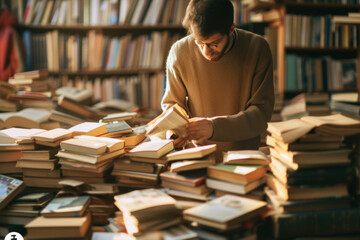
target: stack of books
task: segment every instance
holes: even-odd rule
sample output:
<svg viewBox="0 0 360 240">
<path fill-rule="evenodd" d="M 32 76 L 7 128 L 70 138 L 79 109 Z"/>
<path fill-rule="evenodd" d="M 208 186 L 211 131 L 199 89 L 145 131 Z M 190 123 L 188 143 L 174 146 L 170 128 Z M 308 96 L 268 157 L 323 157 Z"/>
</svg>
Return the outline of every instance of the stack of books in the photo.
<svg viewBox="0 0 360 240">
<path fill-rule="evenodd" d="M 181 221 L 181 215 L 178 208 L 176 206 L 176 200 L 171 197 L 159 189 L 149 188 L 150 189 L 139 190 L 135 190 L 127 193 L 114 196 L 115 202 L 115 206 L 121 210 L 123 217 L 127 233 L 135 235 L 150 231 L 160 230 L 179 224 Z"/>
<path fill-rule="evenodd" d="M 15 86 L 17 90 L 23 90 L 37 92 L 45 92 L 50 90 L 51 85 L 48 79 L 48 71 L 46 70 L 33 70 L 35 71 L 21 72 L 15 73 L 13 77 L 8 80 L 9 83 L 14 85 Z"/>
<path fill-rule="evenodd" d="M 19 228 L 22 228 L 23 226 L 39 216 L 43 208 L 47 205 L 49 201 L 53 198 L 52 193 L 48 192 L 44 192 L 28 193 L 21 192 L 20 194 L 7 205 L 7 207 L 0 211 L 0 217 L 3 221 L 2 224 L 6 223 L 11 224 L 20 225 Z"/>
<path fill-rule="evenodd" d="M 75 196 L 73 197 L 53 198 L 45 208 L 40 212 L 41 216 L 37 217 L 32 221 L 25 225 L 27 232 L 27 239 L 57 239 L 61 238 L 66 239 L 88 239 L 91 234 L 91 215 L 87 210 L 90 203 L 90 196 Z"/>
<path fill-rule="evenodd" d="M 320 219 L 328 215 L 329 221 L 334 221 L 333 216 L 339 216 L 351 210 L 351 196 L 349 192 L 349 187 L 356 177 L 356 172 L 350 161 L 349 155 L 352 150 L 349 146 L 341 144 L 344 135 L 351 135 L 359 131 L 360 121 L 340 115 L 330 115 L 328 116 L 311 116 L 280 122 L 269 123 L 268 130 L 270 134 L 268 142 L 270 146 L 271 163 L 269 164 L 270 172 L 266 177 L 268 187 L 265 191 L 269 201 L 275 210 L 274 217 L 276 221 L 276 237 L 299 237 L 313 235 L 329 234 L 329 229 L 320 223 Z M 308 219 L 309 223 L 314 223 L 317 227 L 309 227 L 309 224 L 303 224 L 300 231 L 298 222 L 301 219 Z M 332 234 L 341 234 L 347 231 L 352 231 L 350 226 L 349 229 L 341 228 L 334 228 Z M 286 219 L 293 224 L 284 223 Z M 349 219 L 342 219 L 348 223 Z M 329 222 L 330 226 L 336 222 Z M 311 218 L 309 212 L 314 215 Z"/>
<path fill-rule="evenodd" d="M 97 137 L 85 135 L 80 135 L 67 140 L 61 141 L 60 145 L 61 149 L 57 154 L 59 158 L 59 164 L 61 164 L 61 169 L 63 177 L 82 181 L 89 183 L 103 183 L 109 181 L 109 174 L 113 165 L 113 160 L 124 153 L 124 141 L 103 137 Z"/>
<path fill-rule="evenodd" d="M 38 187 L 46 187 L 53 188 L 57 189 L 61 187 L 58 182 L 62 180 L 60 166 L 58 163 L 58 158 L 54 156 L 60 149 L 60 142 L 68 139 L 72 138 L 72 131 L 65 129 L 61 128 L 57 128 L 52 130 L 48 130 L 32 136 L 35 142 L 36 148 L 38 150 L 29 151 L 24 153 L 30 154 L 34 154 L 43 155 L 43 160 L 37 163 L 44 166 L 40 167 L 36 167 L 33 165 L 26 167 L 23 165 L 22 169 L 23 175 L 25 180 L 29 186 Z M 46 163 L 50 164 L 51 161 L 44 161 L 44 156 L 46 156 L 46 152 L 51 153 L 51 155 L 52 159 L 56 159 L 56 164 L 54 163 L 54 167 L 49 167 L 47 168 L 43 165 Z M 23 164 L 30 161 L 22 160 Z M 25 155 L 23 158 L 27 157 Z"/>
<path fill-rule="evenodd" d="M 233 195 L 225 195 L 183 211 L 183 216 L 184 220 L 190 223 L 194 222 L 197 223 L 195 231 L 200 230 L 211 233 L 217 233 L 227 239 L 239 239 L 233 237 L 235 236 L 239 237 L 239 234 L 245 234 L 254 229 L 248 226 L 255 226 L 255 222 L 259 219 L 261 219 L 261 215 L 267 212 L 267 202 Z"/>
<path fill-rule="evenodd" d="M 9 128 L 7 129 L 0 130 L 0 174 L 4 174 L 22 177 L 22 173 L 20 168 L 16 167 L 17 158 L 19 160 L 22 156 L 22 150 L 34 150 L 35 146 L 34 139 L 31 137 L 34 135 L 46 131 L 42 129 L 36 129 L 14 128 Z"/>
<path fill-rule="evenodd" d="M 326 115 L 330 114 L 329 99 L 329 93 L 302 93 L 290 99 L 290 102 L 285 105 L 282 109 L 280 113 L 283 120 L 287 120 L 297 118 L 304 116 L 315 116 Z"/>
<path fill-rule="evenodd" d="M 210 193 L 211 193 L 211 189 L 208 188 L 205 183 L 206 177 L 206 169 L 195 169 L 197 170 L 184 171 L 175 173 L 175 172 L 166 171 L 160 174 L 161 182 L 161 186 L 165 188 L 166 192 L 180 202 L 185 202 L 198 201 L 202 202 L 207 201 Z"/>
<path fill-rule="evenodd" d="M 207 173 L 206 185 L 210 188 L 215 190 L 215 196 L 221 196 L 227 194 L 253 198 L 261 200 L 263 195 L 264 194 L 258 194 L 262 192 L 262 187 L 265 183 L 265 176 L 269 160 L 265 154 L 259 151 L 229 151 L 224 153 L 223 162 L 212 166 L 208 166 Z"/>
<path fill-rule="evenodd" d="M 169 163 L 169 171 L 161 173 L 162 187 L 167 188 L 167 193 L 175 198 L 185 200 L 194 200 L 207 201 L 209 195 L 212 191 L 205 185 L 206 171 L 207 167 L 215 164 L 215 160 L 214 153 L 216 149 L 216 144 L 202 146 L 189 148 L 168 153 L 166 157 Z"/>
<path fill-rule="evenodd" d="M 22 151 L 22 156 L 19 160 L 18 158 L 16 166 L 22 169 L 23 175 L 23 179 L 26 185 L 33 187 L 54 188 L 58 188 L 60 187 L 57 182 L 61 180 L 59 167 L 58 164 L 58 158 L 54 156 L 56 155 L 59 149 L 55 147 L 56 148 L 46 147 L 40 147 L 40 145 L 37 145 L 37 149 L 33 150 Z"/>
<path fill-rule="evenodd" d="M 115 178 L 116 184 L 121 187 L 140 188 L 156 187 L 159 183 L 159 174 L 163 171 L 167 164 L 166 160 L 165 155 L 174 149 L 174 145 L 172 140 L 155 140 L 153 141 L 149 141 L 143 142 L 139 144 L 128 152 L 126 154 L 124 158 L 116 159 L 112 173 Z"/>
</svg>

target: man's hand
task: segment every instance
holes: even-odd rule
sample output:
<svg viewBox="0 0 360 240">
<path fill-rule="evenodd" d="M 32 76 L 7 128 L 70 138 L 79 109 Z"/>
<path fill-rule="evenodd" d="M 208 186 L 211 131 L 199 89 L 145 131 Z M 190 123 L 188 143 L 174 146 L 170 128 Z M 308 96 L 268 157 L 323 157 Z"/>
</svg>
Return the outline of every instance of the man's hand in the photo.
<svg viewBox="0 0 360 240">
<path fill-rule="evenodd" d="M 186 130 L 187 136 L 189 140 L 194 140 L 194 143 L 197 144 L 202 145 L 206 144 L 206 142 L 213 134 L 213 126 L 210 120 L 206 118 L 202 118 L 196 117 L 190 119 L 186 126 Z"/>
</svg>

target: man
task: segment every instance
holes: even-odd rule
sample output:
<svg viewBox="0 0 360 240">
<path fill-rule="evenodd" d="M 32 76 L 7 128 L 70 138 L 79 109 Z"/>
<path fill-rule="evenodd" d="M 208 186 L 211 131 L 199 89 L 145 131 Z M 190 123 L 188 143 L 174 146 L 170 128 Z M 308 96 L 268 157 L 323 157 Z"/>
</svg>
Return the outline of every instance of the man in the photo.
<svg viewBox="0 0 360 240">
<path fill-rule="evenodd" d="M 200 145 L 216 143 L 218 147 L 218 160 L 222 159 L 221 153 L 229 150 L 252 149 L 258 149 L 260 142 L 260 134 L 264 132 L 271 117 L 274 103 L 273 68 L 271 52 L 267 42 L 263 37 L 240 29 L 236 29 L 233 23 L 233 6 L 230 0 L 191 0 L 187 8 L 183 24 L 190 34 L 176 42 L 170 50 L 167 61 L 167 76 L 166 89 L 162 101 L 163 110 L 176 103 L 188 111 L 190 120 L 186 127 L 187 131 L 187 138 Z"/>
</svg>

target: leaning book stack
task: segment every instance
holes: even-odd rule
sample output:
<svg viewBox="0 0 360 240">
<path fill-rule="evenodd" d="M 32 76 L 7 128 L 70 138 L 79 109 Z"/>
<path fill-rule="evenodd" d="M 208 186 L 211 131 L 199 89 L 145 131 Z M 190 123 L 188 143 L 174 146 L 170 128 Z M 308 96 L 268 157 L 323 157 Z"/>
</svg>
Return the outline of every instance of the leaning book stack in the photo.
<svg viewBox="0 0 360 240">
<path fill-rule="evenodd" d="M 344 136 L 356 134 L 360 128 L 360 121 L 337 114 L 325 116 L 311 116 L 280 122 L 269 123 L 268 130 L 267 143 L 270 147 L 271 162 L 269 166 L 270 172 L 266 175 L 267 185 L 265 192 L 269 201 L 275 210 L 273 217 L 276 221 L 275 228 L 275 238 L 315 236 L 328 234 L 328 228 L 318 222 L 321 217 L 329 216 L 329 225 L 333 225 L 337 222 L 331 216 L 346 214 L 352 209 L 352 198 L 349 188 L 353 183 L 356 177 L 356 172 L 350 160 L 351 147 L 342 143 Z M 307 231 L 297 231 L 299 219 L 307 219 L 320 227 Z M 340 228 L 333 229 L 331 234 L 339 234 L 352 233 L 354 229 L 350 228 Z M 309 210 L 314 213 L 313 218 L 308 214 Z M 353 226 L 349 222 L 345 225 Z M 288 219 L 287 225 L 284 220 Z M 346 221 L 351 219 L 346 217 Z"/>
</svg>

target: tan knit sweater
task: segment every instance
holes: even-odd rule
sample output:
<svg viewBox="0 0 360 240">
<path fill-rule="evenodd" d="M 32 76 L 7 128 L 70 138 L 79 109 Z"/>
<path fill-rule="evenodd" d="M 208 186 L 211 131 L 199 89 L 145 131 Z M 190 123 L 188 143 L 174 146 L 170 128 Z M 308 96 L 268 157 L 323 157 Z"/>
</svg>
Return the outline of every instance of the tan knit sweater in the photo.
<svg viewBox="0 0 360 240">
<path fill-rule="evenodd" d="M 224 151 L 246 149 L 258 149 L 260 142 L 260 134 L 265 131 L 273 110 L 274 101 L 273 68 L 271 52 L 267 42 L 263 37 L 240 29 L 235 29 L 236 39 L 233 48 L 218 61 L 209 61 L 202 56 L 191 35 L 182 38 L 173 45 L 169 53 L 167 61 L 167 77 L 166 88 L 162 103 L 163 110 L 176 103 L 186 109 L 186 95 L 188 99 L 188 113 L 190 117 L 211 117 L 214 128 L 213 135 L 210 140 L 218 144 L 218 154 Z"/>
</svg>

